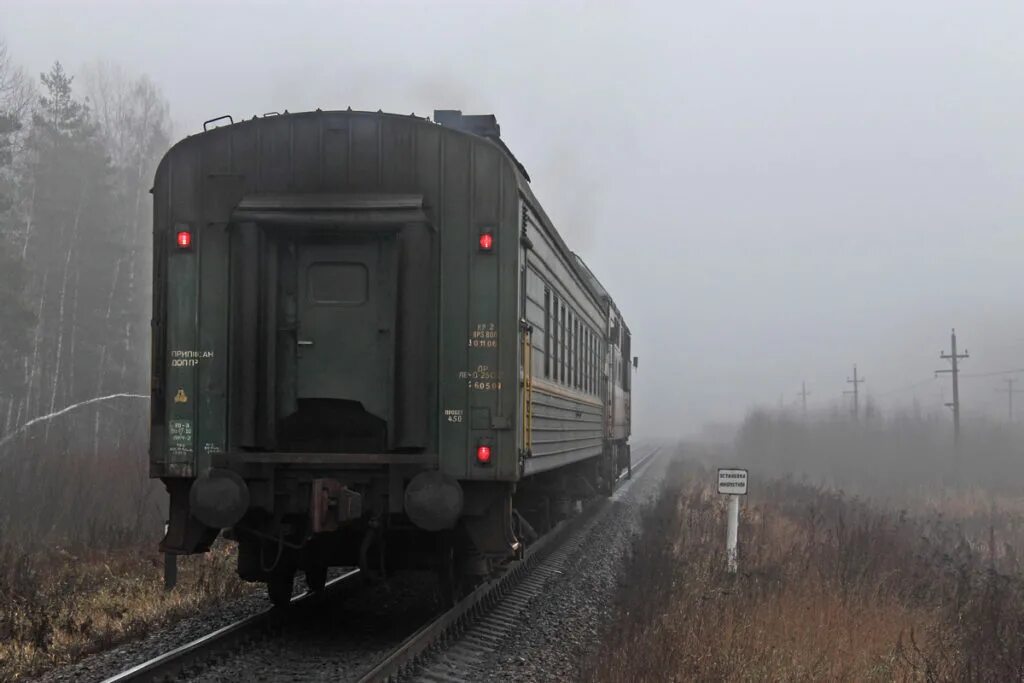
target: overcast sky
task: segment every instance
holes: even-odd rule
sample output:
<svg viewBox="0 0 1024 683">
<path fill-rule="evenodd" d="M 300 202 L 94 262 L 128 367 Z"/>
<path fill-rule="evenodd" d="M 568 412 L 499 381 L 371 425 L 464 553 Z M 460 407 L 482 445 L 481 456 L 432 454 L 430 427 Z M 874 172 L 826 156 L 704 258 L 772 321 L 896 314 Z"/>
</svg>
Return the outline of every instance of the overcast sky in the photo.
<svg viewBox="0 0 1024 683">
<path fill-rule="evenodd" d="M 836 3 L 817 0 L 657 3 L 417 3 L 57 2 L 4 0 L 0 28 L 15 60 L 37 73 L 59 58 L 72 71 L 99 58 L 151 75 L 169 98 L 179 133 L 198 131 L 207 117 L 317 108 L 353 108 L 427 114 L 437 107 L 497 115 L 505 140 L 530 171 L 535 191 L 567 240 L 590 264 L 626 314 L 640 361 L 634 410 L 637 434 L 665 434 L 739 416 L 752 405 L 794 401 L 803 379 L 817 407 L 839 402 L 854 361 L 868 380 L 863 389 L 889 406 L 918 399 L 924 407 L 937 406 L 949 379 L 928 381 L 954 324 L 971 355 L 965 373 L 1024 368 L 1024 320 L 1022 314 L 1024 179 L 1024 3 L 947 0 Z M 999 376 L 963 379 L 964 411 L 1003 414 Z"/>
</svg>

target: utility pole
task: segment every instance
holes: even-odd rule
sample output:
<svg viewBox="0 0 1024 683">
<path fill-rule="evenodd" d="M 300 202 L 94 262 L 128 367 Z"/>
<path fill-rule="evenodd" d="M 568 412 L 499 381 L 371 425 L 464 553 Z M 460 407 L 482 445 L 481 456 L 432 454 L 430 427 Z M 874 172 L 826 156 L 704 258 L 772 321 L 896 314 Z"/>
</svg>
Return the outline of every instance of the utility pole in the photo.
<svg viewBox="0 0 1024 683">
<path fill-rule="evenodd" d="M 954 441 L 956 457 L 959 458 L 960 446 L 960 406 L 958 388 L 958 375 L 959 371 L 958 364 L 958 360 L 970 358 L 966 348 L 962 354 L 957 354 L 956 337 L 955 328 L 951 333 L 951 353 L 947 354 L 940 351 L 940 359 L 946 359 L 951 361 L 951 368 L 942 370 L 935 371 L 935 375 L 946 373 L 951 373 L 952 377 L 952 403 L 945 404 L 953 409 L 954 425 Z"/>
<path fill-rule="evenodd" d="M 852 394 L 853 398 L 853 413 L 855 420 L 859 418 L 859 394 L 858 385 L 865 382 L 864 378 L 858 379 L 856 363 L 853 367 L 853 379 L 848 378 L 846 382 L 853 384 L 853 390 L 844 392 L 845 396 Z"/>
<path fill-rule="evenodd" d="M 1013 413 L 1013 395 L 1023 393 L 1021 390 L 1016 390 L 1013 388 L 1016 381 L 1014 378 L 1007 378 L 1004 380 L 1007 384 L 1007 389 L 996 389 L 997 393 L 1006 393 L 1008 397 L 1008 418 L 1011 423 L 1014 418 Z"/>
<path fill-rule="evenodd" d="M 806 415 L 807 407 L 807 398 L 810 394 L 806 389 L 805 381 L 802 381 L 802 388 L 798 395 L 802 398 L 802 411 L 804 415 Z"/>
</svg>

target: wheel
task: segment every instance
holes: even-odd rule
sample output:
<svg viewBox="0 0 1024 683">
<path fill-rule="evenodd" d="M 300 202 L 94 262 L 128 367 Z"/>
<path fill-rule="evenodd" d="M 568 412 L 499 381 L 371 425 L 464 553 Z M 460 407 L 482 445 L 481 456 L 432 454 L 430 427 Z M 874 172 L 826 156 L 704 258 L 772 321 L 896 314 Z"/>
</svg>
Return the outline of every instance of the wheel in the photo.
<svg viewBox="0 0 1024 683">
<path fill-rule="evenodd" d="M 267 583 L 268 596 L 272 603 L 276 607 L 281 607 L 286 606 L 290 603 L 293 591 L 294 581 L 294 574 L 289 573 L 272 576 Z"/>
<path fill-rule="evenodd" d="M 316 565 L 306 569 L 305 568 L 304 573 L 307 585 L 310 591 L 318 593 L 325 591 L 327 576 L 327 569 L 326 565 Z"/>
</svg>

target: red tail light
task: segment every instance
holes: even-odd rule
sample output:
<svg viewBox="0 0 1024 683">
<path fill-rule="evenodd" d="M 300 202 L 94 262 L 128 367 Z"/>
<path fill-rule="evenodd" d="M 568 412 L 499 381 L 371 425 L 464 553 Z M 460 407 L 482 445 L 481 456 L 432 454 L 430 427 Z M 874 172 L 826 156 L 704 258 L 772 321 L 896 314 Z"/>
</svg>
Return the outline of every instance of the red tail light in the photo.
<svg viewBox="0 0 1024 683">
<path fill-rule="evenodd" d="M 179 248 L 186 249 L 191 247 L 192 243 L 192 234 L 188 231 L 178 231 L 176 238 L 176 243 Z"/>
<path fill-rule="evenodd" d="M 486 445 L 481 445 L 477 447 L 476 454 L 477 461 L 481 464 L 489 464 L 491 460 L 492 450 L 490 446 Z"/>
<path fill-rule="evenodd" d="M 494 239 L 493 233 L 488 231 L 489 232 L 482 232 L 479 237 L 479 246 L 481 251 L 493 251 Z"/>
</svg>

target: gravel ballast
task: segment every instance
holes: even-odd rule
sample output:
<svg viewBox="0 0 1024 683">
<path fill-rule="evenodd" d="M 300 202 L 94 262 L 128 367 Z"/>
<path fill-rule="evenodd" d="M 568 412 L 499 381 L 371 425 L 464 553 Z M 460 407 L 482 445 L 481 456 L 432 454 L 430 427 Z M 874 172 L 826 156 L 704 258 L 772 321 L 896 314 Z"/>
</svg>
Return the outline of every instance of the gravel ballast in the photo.
<svg viewBox="0 0 1024 683">
<path fill-rule="evenodd" d="M 588 530 L 582 542 L 557 571 L 549 572 L 542 589 L 518 615 L 513 628 L 502 636 L 500 643 L 478 662 L 452 661 L 444 672 L 444 679 L 470 681 L 566 681 L 578 679 L 582 663 L 599 648 L 601 634 L 615 615 L 615 602 L 620 583 L 629 579 L 623 575 L 626 559 L 633 540 L 639 529 L 641 511 L 658 493 L 669 453 L 655 459 L 626 486 L 620 488 L 610 506 Z M 430 673 L 439 669 L 435 661 L 434 666 L 425 668 L 421 680 L 433 680 Z M 442 652 L 436 659 L 446 660 Z M 469 637 L 476 637 L 470 628 Z"/>
<path fill-rule="evenodd" d="M 37 680 L 48 683 L 71 681 L 101 681 L 140 663 L 183 645 L 216 630 L 269 608 L 270 604 L 262 591 L 223 604 L 185 618 L 140 640 L 128 642 L 112 649 L 88 657 L 78 663 L 51 670 Z"/>
<path fill-rule="evenodd" d="M 397 576 L 387 584 L 372 585 L 339 599 L 333 596 L 316 600 L 289 615 L 286 623 L 280 631 L 236 655 L 224 658 L 185 680 L 208 682 L 249 681 L 336 681 L 356 680 L 417 628 L 439 612 L 435 575 L 423 573 L 410 573 Z"/>
</svg>

